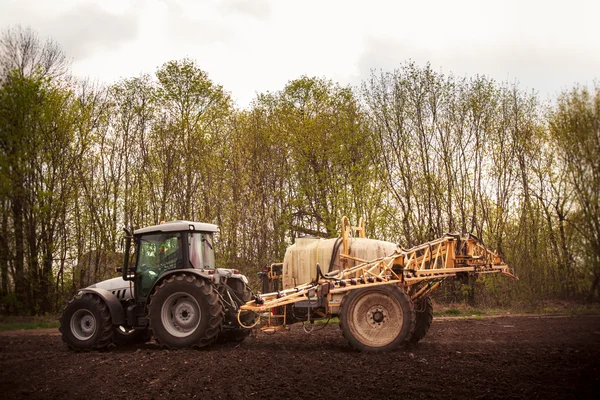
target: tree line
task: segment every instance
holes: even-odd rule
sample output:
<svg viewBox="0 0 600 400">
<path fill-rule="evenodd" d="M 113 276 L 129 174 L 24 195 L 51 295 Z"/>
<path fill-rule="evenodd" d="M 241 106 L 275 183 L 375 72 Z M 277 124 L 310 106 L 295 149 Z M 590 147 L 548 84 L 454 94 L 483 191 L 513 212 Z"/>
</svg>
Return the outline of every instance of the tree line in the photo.
<svg viewBox="0 0 600 400">
<path fill-rule="evenodd" d="M 493 276 L 445 286 L 441 299 L 498 306 L 551 299 L 599 299 L 600 288 L 600 88 L 573 87 L 548 104 L 540 101 L 538 94 L 482 76 L 456 77 L 408 61 L 391 72 L 373 72 L 358 88 L 344 86 L 325 78 L 303 76 L 289 82 L 280 91 L 258 94 L 247 108 L 235 107 L 229 92 L 215 82 L 191 59 L 169 61 L 149 75 L 126 78 L 106 87 L 71 77 L 67 57 L 55 41 L 40 39 L 32 29 L 15 27 L 0 34 L 0 295 L 3 312 L 56 312 L 79 287 L 110 276 L 112 269 L 120 264 L 121 227 L 138 228 L 169 220 L 184 219 L 215 223 L 220 227 L 217 246 L 219 266 L 239 269 L 251 277 L 268 264 L 282 259 L 287 246 L 300 234 L 337 237 L 341 216 L 366 217 L 368 237 L 394 241 L 406 248 L 451 232 L 472 232 L 503 256 L 521 279 L 511 283 Z"/>
</svg>

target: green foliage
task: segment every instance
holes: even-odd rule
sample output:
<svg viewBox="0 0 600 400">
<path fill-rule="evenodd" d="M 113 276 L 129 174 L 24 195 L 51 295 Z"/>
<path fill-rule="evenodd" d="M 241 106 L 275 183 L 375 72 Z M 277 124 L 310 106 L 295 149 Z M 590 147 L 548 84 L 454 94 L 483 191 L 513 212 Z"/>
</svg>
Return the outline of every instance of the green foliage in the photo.
<svg viewBox="0 0 600 400">
<path fill-rule="evenodd" d="M 25 311 L 24 306 L 17 298 L 15 293 L 8 293 L 0 298 L 0 308 L 1 312 L 0 315 L 16 315 L 21 314 Z"/>
<path fill-rule="evenodd" d="M 356 220 L 377 206 L 381 196 L 377 188 L 377 171 L 374 167 L 374 140 L 365 127 L 365 118 L 352 91 L 324 79 L 303 77 L 288 83 L 283 91 L 268 99 L 271 104 L 275 103 L 273 112 L 276 125 L 288 155 L 287 159 L 294 197 L 290 201 L 294 217 L 293 228 L 297 232 L 327 237 L 338 236 L 340 216 L 346 215 Z"/>
<path fill-rule="evenodd" d="M 559 168 L 563 171 L 562 177 L 570 190 L 570 195 L 563 207 L 560 222 L 564 222 L 577 231 L 578 238 L 582 243 L 578 258 L 563 247 L 565 268 L 569 270 L 577 269 L 590 272 L 593 278 L 589 295 L 590 301 L 596 292 L 600 297 L 600 145 L 600 87 L 596 86 L 593 93 L 584 88 L 576 88 L 569 92 L 564 93 L 559 97 L 556 108 L 551 111 L 549 118 L 549 135 L 552 141 L 551 148 L 558 159 Z M 561 225 L 561 229 L 567 229 Z"/>
<path fill-rule="evenodd" d="M 445 316 L 457 316 L 462 314 L 461 310 L 460 310 L 456 308 L 449 308 L 442 312 L 438 313 L 436 313 L 436 315 Z"/>
</svg>

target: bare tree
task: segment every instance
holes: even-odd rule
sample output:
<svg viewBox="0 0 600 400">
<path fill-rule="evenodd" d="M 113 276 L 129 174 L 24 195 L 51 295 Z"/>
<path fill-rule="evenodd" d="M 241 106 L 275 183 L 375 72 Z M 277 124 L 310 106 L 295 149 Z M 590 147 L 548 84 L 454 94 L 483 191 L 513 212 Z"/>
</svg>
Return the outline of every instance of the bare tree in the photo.
<svg viewBox="0 0 600 400">
<path fill-rule="evenodd" d="M 9 28 L 0 33 L 0 85 L 7 79 L 10 72 L 15 70 L 21 76 L 30 76 L 33 74 L 38 74 L 45 77 L 60 78 L 66 78 L 69 71 L 70 62 L 59 44 L 50 38 L 42 41 L 35 32 L 29 27 L 25 28 L 19 25 L 15 27 Z"/>
</svg>

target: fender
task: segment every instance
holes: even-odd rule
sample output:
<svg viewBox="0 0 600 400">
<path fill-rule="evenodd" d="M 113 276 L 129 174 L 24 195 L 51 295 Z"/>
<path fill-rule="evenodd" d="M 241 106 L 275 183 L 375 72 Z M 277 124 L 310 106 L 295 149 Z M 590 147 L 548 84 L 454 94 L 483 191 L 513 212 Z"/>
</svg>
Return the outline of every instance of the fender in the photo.
<svg viewBox="0 0 600 400">
<path fill-rule="evenodd" d="M 215 275 L 204 272 L 196 269 L 189 268 L 187 269 L 181 269 L 171 270 L 162 274 L 154 283 L 152 287 L 146 300 L 146 304 L 151 296 L 155 289 L 160 283 L 171 275 L 180 273 L 193 274 L 210 282 L 210 283 L 214 283 L 215 279 Z"/>
<path fill-rule="evenodd" d="M 90 287 L 79 290 L 80 293 L 92 293 L 100 296 L 108 307 L 109 308 L 113 325 L 121 325 L 125 324 L 125 317 L 122 305 L 121 304 L 117 297 L 107 290 L 99 288 L 88 288 Z"/>
</svg>

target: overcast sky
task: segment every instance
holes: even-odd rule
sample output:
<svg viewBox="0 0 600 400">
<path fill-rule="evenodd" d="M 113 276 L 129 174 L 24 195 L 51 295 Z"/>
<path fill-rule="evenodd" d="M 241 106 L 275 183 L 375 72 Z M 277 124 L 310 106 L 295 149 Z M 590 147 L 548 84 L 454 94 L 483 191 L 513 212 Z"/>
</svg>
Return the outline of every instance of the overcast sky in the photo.
<svg viewBox="0 0 600 400">
<path fill-rule="evenodd" d="M 342 84 L 357 85 L 370 74 L 371 69 L 390 71 L 410 58 L 421 66 L 430 61 L 434 70 L 461 76 L 486 75 L 499 81 L 519 82 L 520 88 L 538 91 L 543 99 L 552 98 L 560 91 L 571 88 L 576 83 L 591 85 L 595 79 L 600 79 L 600 0 L 594 0 L 451 0 L 391 1 L 185 0 L 0 0 L 0 30 L 19 24 L 31 27 L 43 37 L 50 36 L 60 43 L 72 61 L 74 74 L 110 83 L 120 78 L 153 72 L 166 61 L 188 57 L 194 59 L 212 80 L 224 86 L 241 107 L 246 107 L 257 93 L 280 90 L 289 81 L 302 75 L 326 77 Z"/>
</svg>

